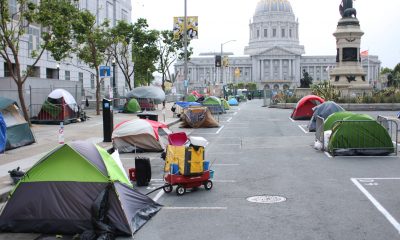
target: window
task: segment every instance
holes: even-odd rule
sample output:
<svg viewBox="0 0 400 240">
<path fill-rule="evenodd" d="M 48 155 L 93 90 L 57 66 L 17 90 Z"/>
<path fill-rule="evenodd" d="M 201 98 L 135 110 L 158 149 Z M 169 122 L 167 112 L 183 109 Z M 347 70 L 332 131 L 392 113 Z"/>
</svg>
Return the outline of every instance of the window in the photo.
<svg viewBox="0 0 400 240">
<path fill-rule="evenodd" d="M 265 38 L 268 37 L 268 29 L 264 29 L 264 36 Z"/>
<path fill-rule="evenodd" d="M 65 80 L 70 80 L 70 71 L 65 71 Z"/>
<path fill-rule="evenodd" d="M 292 29 L 289 29 L 289 37 L 292 38 Z"/>
<path fill-rule="evenodd" d="M 30 53 L 33 51 L 38 50 L 40 46 L 39 47 L 39 42 L 40 34 L 39 29 L 31 27 L 30 26 L 28 32 L 29 36 L 28 49 Z"/>
<path fill-rule="evenodd" d="M 285 29 L 281 29 L 281 37 L 284 38 L 285 36 Z"/>
<path fill-rule="evenodd" d="M 114 19 L 113 8 L 113 4 L 109 2 L 107 2 L 106 7 L 106 17 L 109 21 L 111 26 L 114 26 Z"/>
<path fill-rule="evenodd" d="M 91 74 L 90 79 L 90 83 L 91 89 L 94 89 L 95 87 L 95 75 L 93 74 Z"/>
<path fill-rule="evenodd" d="M 4 64 L 4 77 L 11 77 L 11 72 L 9 70 L 8 65 L 5 61 Z M 16 65 L 14 64 L 12 64 L 12 71 L 15 72 L 16 72 Z"/>
<path fill-rule="evenodd" d="M 40 75 L 40 67 L 37 67 L 27 66 L 28 74 L 29 77 L 38 77 L 39 79 Z"/>
<path fill-rule="evenodd" d="M 123 9 L 121 15 L 121 19 L 127 22 L 129 22 L 128 17 L 128 12 L 127 11 Z"/>
<path fill-rule="evenodd" d="M 9 8 L 10 14 L 14 14 L 17 13 L 17 0 L 10 0 L 9 3 Z"/>
<path fill-rule="evenodd" d="M 79 82 L 82 82 L 83 84 L 83 73 L 81 72 L 79 72 L 78 75 Z"/>
<path fill-rule="evenodd" d="M 274 27 L 273 32 L 273 37 L 276 37 L 276 29 Z"/>
<path fill-rule="evenodd" d="M 260 36 L 260 32 L 261 31 L 257 30 L 257 38 L 261 37 Z"/>
</svg>

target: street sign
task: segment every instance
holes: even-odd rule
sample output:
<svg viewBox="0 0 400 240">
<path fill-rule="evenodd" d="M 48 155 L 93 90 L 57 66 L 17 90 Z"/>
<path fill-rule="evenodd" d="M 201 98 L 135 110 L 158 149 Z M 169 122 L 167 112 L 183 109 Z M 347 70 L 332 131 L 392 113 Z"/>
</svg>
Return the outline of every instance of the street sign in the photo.
<svg viewBox="0 0 400 240">
<path fill-rule="evenodd" d="M 107 77 L 111 77 L 111 67 L 109 66 L 100 66 L 99 69 L 99 76 L 102 78 Z"/>
</svg>

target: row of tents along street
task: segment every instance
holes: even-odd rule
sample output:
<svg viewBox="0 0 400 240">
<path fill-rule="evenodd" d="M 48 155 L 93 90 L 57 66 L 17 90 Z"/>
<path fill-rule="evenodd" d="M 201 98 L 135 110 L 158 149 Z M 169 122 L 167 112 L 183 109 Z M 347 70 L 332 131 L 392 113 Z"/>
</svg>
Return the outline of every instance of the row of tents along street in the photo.
<svg viewBox="0 0 400 240">
<path fill-rule="evenodd" d="M 30 128 L 28 122 L 24 118 L 22 112 L 15 101 L 11 99 L 0 97 L 0 153 L 9 150 L 28 145 L 33 143 L 36 141 L 33 133 Z"/>
<path fill-rule="evenodd" d="M 26 172 L 10 193 L 7 200 L 0 213 L 0 231 L 18 233 L 37 233 L 55 235 L 72 235 L 80 234 L 80 239 L 113 239 L 117 236 L 132 236 L 137 231 L 160 210 L 162 206 L 136 190 L 130 181 L 121 163 L 118 152 L 110 154 L 104 149 L 90 142 L 82 141 L 77 141 L 61 145 L 48 153 Z"/>
<path fill-rule="evenodd" d="M 317 149 L 327 151 L 333 155 L 382 155 L 397 154 L 397 124 L 393 121 L 387 119 L 384 121 L 378 121 L 368 115 L 349 112 L 333 101 L 326 101 L 318 96 L 312 95 L 308 95 L 299 100 L 295 108 L 292 113 L 291 118 L 295 120 L 309 120 L 308 129 L 311 132 L 316 132 L 316 140 L 314 146 Z"/>
</svg>

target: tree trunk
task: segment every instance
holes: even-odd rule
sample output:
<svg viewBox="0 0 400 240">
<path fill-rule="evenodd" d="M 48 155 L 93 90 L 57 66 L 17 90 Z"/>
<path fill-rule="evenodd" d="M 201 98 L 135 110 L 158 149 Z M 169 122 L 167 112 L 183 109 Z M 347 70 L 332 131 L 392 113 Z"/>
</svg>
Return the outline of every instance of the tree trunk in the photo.
<svg viewBox="0 0 400 240">
<path fill-rule="evenodd" d="M 18 90 L 18 94 L 20 102 L 20 106 L 22 109 L 23 114 L 25 119 L 31 127 L 30 117 L 29 119 L 28 111 L 26 107 L 24 96 L 24 94 L 22 80 L 18 79 L 17 86 Z"/>
<path fill-rule="evenodd" d="M 162 76 L 162 89 L 164 92 L 165 94 L 165 73 L 163 73 Z M 163 108 L 165 108 L 166 102 L 164 98 L 163 104 Z"/>
<path fill-rule="evenodd" d="M 98 66 L 95 67 L 96 71 L 96 115 L 100 115 L 100 96 L 101 98 L 100 91 L 100 82 L 99 75 Z"/>
</svg>

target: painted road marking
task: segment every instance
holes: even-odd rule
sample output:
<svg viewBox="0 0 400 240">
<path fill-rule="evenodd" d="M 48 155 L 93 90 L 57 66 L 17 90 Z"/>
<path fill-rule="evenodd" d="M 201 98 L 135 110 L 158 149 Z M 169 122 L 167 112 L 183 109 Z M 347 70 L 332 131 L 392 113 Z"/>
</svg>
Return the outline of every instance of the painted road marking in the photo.
<svg viewBox="0 0 400 240">
<path fill-rule="evenodd" d="M 298 126 L 303 132 L 307 134 L 308 133 L 310 133 L 302 127 L 305 125 L 298 125 Z"/>
<path fill-rule="evenodd" d="M 397 221 L 381 204 L 359 183 L 357 178 L 351 178 L 351 180 L 359 189 L 372 203 L 386 218 L 397 230 L 400 234 L 400 225 Z"/>
<path fill-rule="evenodd" d="M 324 154 L 329 158 L 333 158 L 331 154 L 328 152 L 324 151 Z"/>
<path fill-rule="evenodd" d="M 293 121 L 291 122 L 297 122 L 295 120 L 290 117 L 289 116 L 289 120 Z"/>
<path fill-rule="evenodd" d="M 227 207 L 163 207 L 163 209 L 170 210 L 227 210 Z"/>
<path fill-rule="evenodd" d="M 238 112 L 234 112 L 233 115 L 237 115 Z"/>
<path fill-rule="evenodd" d="M 232 117 L 231 117 L 226 121 L 229 122 L 232 120 Z"/>
<path fill-rule="evenodd" d="M 157 202 L 162 195 L 164 194 L 164 190 L 162 188 L 153 199 L 153 201 Z"/>
<path fill-rule="evenodd" d="M 220 132 L 224 127 L 224 125 L 223 125 L 217 130 L 216 134 L 219 134 Z"/>
</svg>

